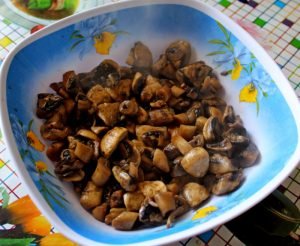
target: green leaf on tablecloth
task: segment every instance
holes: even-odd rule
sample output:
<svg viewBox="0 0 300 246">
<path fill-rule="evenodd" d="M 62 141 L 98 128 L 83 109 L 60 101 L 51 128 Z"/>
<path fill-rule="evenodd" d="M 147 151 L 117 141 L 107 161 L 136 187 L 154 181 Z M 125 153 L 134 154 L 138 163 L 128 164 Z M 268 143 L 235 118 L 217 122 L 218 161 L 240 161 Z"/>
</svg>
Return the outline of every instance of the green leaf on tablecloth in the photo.
<svg viewBox="0 0 300 246">
<path fill-rule="evenodd" d="M 36 239 L 34 238 L 25 238 L 23 239 L 0 239 L 0 245 L 3 246 L 28 246 Z"/>
<path fill-rule="evenodd" d="M 3 136 L 0 128 L 0 140 L 2 140 Z"/>
<path fill-rule="evenodd" d="M 4 208 L 8 206 L 10 197 L 8 193 L 4 187 L 0 187 L 0 192 L 2 199 L 2 208 Z"/>
</svg>

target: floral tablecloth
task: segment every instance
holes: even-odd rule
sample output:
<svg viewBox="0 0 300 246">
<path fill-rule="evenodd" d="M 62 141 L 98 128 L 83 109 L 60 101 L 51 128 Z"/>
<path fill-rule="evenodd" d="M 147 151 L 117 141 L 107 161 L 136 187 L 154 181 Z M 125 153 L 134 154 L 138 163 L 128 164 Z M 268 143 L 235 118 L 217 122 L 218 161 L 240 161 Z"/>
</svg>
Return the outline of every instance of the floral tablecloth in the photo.
<svg viewBox="0 0 300 246">
<path fill-rule="evenodd" d="M 300 98 L 300 0 L 203 0 L 209 4 L 220 10 L 232 18 L 260 42 L 278 64 L 290 82 L 296 93 Z M 54 229 L 47 220 L 34 205 L 20 181 L 8 154 L 0 131 L 0 246 L 9 245 L 76 245 Z M 8 53 L 14 46 L 36 30 L 50 23 L 22 11 L 14 6 L 10 0 L 0 0 L 0 65 Z M 211 245 L 215 246 L 232 245 L 243 245 L 243 243 L 224 226 L 219 227 L 198 236 L 175 243 L 174 245 Z M 300 208 L 300 172 L 298 167 L 282 184 L 279 189 Z M 95 6 L 118 1 L 116 0 L 81 0 L 77 11 L 81 11 Z M 296 234 L 300 234 L 299 228 Z"/>
</svg>

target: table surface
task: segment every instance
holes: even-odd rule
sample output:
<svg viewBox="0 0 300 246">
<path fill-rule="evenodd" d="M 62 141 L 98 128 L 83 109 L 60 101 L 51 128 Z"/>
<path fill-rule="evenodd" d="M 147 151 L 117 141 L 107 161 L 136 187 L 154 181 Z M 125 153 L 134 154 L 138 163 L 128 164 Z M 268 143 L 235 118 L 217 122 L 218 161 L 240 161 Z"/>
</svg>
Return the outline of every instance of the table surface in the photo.
<svg viewBox="0 0 300 246">
<path fill-rule="evenodd" d="M 255 37 L 259 42 L 263 43 L 269 53 L 280 67 L 294 89 L 300 99 L 300 0 L 243 0 L 238 1 L 234 0 L 203 0 L 205 2 L 226 14 L 235 20 Z M 21 230 L 19 224 L 3 224 L 0 217 L 0 245 L 64 245 L 76 245 L 66 239 L 49 224 L 41 214 L 37 212 L 36 217 L 29 221 L 23 220 L 19 223 L 23 225 Z M 11 162 L 0 132 L 0 206 L 7 206 L 27 204 L 27 206 L 34 206 L 28 197 L 26 189 L 21 183 L 15 170 L 14 163 Z M 30 29 L 39 23 L 34 20 L 28 20 L 12 11 L 3 3 L 8 1 L 0 0 L 0 64 L 12 48 L 26 37 L 30 35 Z M 224 226 L 220 226 L 215 229 L 198 236 L 181 241 L 171 245 L 206 245 L 221 246 L 230 245 L 234 246 L 245 245 Z M 279 188 L 286 196 L 300 208 L 300 167 L 299 165 L 282 184 Z M 100 5 L 119 1 L 117 0 L 81 0 L 87 9 L 95 5 Z M 296 234 L 300 234 L 299 228 Z"/>
</svg>

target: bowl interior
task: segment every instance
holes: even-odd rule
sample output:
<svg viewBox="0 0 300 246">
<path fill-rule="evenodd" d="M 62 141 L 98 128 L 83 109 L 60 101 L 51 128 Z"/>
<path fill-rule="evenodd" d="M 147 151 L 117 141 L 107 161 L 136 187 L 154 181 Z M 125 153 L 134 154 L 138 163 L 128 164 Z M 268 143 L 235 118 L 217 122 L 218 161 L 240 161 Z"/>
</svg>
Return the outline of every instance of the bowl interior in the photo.
<svg viewBox="0 0 300 246">
<path fill-rule="evenodd" d="M 18 151 L 14 154 L 20 171 L 30 190 L 40 190 L 34 196 L 41 201 L 40 206 L 49 206 L 43 211 L 54 211 L 57 217 L 51 219 L 53 223 L 61 221 L 79 235 L 95 242 L 115 244 L 131 244 L 156 239 L 179 232 L 187 232 L 184 236 L 188 236 L 188 230 L 197 227 L 197 232 L 202 232 L 237 215 L 243 203 L 245 211 L 250 198 L 252 205 L 260 199 L 267 185 L 276 186 L 278 177 L 288 165 L 293 165 L 290 161 L 296 150 L 298 143 L 298 131 L 294 114 L 282 92 L 261 63 L 254 57 L 257 51 L 248 49 L 235 35 L 199 9 L 207 8 L 196 2 L 190 1 L 189 7 L 179 4 L 147 4 L 135 7 L 128 5 L 119 10 L 116 6 L 106 13 L 99 9 L 99 15 L 93 12 L 94 17 L 81 15 L 81 20 L 66 26 L 29 43 L 15 54 L 7 71 L 6 88 L 6 100 L 10 123 L 12 132 L 11 141 L 15 141 Z M 245 170 L 246 181 L 239 189 L 225 196 L 213 198 L 203 206 L 212 212 L 200 219 L 192 219 L 196 211 L 189 212 L 181 218 L 169 230 L 164 226 L 143 229 L 143 233 L 129 232 L 118 232 L 106 225 L 97 221 L 81 207 L 76 196 L 69 185 L 60 182 L 53 174 L 53 165 L 47 158 L 43 146 L 48 144 L 40 137 L 39 128 L 42 122 L 35 115 L 37 93 L 50 92 L 49 83 L 62 81 L 62 73 L 74 69 L 76 73 L 89 71 L 104 59 L 113 59 L 123 66 L 133 42 L 142 41 L 151 49 L 156 60 L 170 42 L 179 39 L 184 39 L 190 42 L 193 48 L 193 61 L 202 60 L 214 67 L 218 74 L 227 70 L 228 76 L 219 76 L 226 93 L 225 98 L 228 103 L 233 105 L 236 113 L 240 115 L 253 140 L 261 151 L 261 159 L 258 165 Z M 115 38 L 109 41 L 101 39 L 104 32 L 112 34 Z M 104 45 L 110 53 L 106 55 L 101 50 Z"/>
</svg>

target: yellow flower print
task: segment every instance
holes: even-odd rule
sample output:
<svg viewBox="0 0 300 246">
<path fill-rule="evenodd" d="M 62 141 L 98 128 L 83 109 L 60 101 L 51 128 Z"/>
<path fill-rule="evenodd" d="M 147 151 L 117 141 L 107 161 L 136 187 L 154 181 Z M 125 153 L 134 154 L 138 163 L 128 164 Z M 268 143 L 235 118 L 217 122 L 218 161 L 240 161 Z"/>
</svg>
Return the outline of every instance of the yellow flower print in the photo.
<svg viewBox="0 0 300 246">
<path fill-rule="evenodd" d="M 239 97 L 240 102 L 255 103 L 257 102 L 258 91 L 254 84 L 251 82 L 243 87 L 240 92 Z"/>
<path fill-rule="evenodd" d="M 27 134 L 27 139 L 29 143 L 32 147 L 38 151 L 43 152 L 45 149 L 45 145 L 41 142 L 33 131 L 28 131 Z"/>
<path fill-rule="evenodd" d="M 38 216 L 40 216 L 40 212 L 36 207 L 28 195 L 25 196 L 19 199 L 8 205 L 6 209 L 8 210 L 10 218 L 10 223 L 15 224 L 23 224 Z"/>
<path fill-rule="evenodd" d="M 192 218 L 192 220 L 201 219 L 199 218 L 204 218 L 210 214 L 211 213 L 217 210 L 217 207 L 215 206 L 207 206 L 209 207 L 202 208 L 196 211 L 196 212 Z"/>
<path fill-rule="evenodd" d="M 235 59 L 235 62 L 234 67 L 231 74 L 231 79 L 234 80 L 235 80 L 239 79 L 241 72 L 243 69 L 243 67 L 238 59 Z"/>
<path fill-rule="evenodd" d="M 44 216 L 38 216 L 22 224 L 24 232 L 31 234 L 42 236 L 46 236 L 50 234 L 51 226 L 51 225 Z"/>
<path fill-rule="evenodd" d="M 47 165 L 42 161 L 36 161 L 35 163 L 37 171 L 40 172 L 44 172 L 48 170 Z"/>
<path fill-rule="evenodd" d="M 116 38 L 116 34 L 109 32 L 103 32 L 99 37 L 95 37 L 94 40 L 94 46 L 96 50 L 97 53 L 104 55 L 108 55 L 111 47 L 114 42 Z"/>
<path fill-rule="evenodd" d="M 77 246 L 77 244 L 69 240 L 62 235 L 63 234 L 57 233 L 53 233 L 55 234 L 51 234 L 45 237 L 40 240 L 40 246 L 73 246 Z"/>
</svg>

